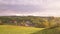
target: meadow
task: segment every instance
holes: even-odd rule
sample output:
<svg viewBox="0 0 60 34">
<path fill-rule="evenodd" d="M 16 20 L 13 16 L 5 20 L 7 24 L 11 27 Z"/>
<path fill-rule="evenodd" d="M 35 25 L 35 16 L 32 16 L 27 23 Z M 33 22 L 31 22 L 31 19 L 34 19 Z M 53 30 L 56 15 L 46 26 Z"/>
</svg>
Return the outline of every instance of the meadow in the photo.
<svg viewBox="0 0 60 34">
<path fill-rule="evenodd" d="M 29 27 L 20 26 L 8 25 L 0 25 L 0 34 L 60 34 L 60 27 L 54 28 L 50 28 L 52 29 L 48 28 L 50 29 L 43 28 L 41 28 Z"/>
<path fill-rule="evenodd" d="M 44 29 L 45 28 L 40 28 L 28 27 L 19 26 L 7 25 L 0 25 L 0 34 L 32 34 L 36 32 Z"/>
</svg>

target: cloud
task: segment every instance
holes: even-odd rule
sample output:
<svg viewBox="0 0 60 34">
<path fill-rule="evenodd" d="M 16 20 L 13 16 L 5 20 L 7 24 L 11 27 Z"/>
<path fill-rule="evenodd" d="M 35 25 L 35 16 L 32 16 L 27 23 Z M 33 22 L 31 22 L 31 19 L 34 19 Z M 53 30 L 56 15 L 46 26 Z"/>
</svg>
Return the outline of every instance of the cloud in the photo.
<svg viewBox="0 0 60 34">
<path fill-rule="evenodd" d="M 21 13 L 19 12 L 24 13 L 28 12 L 32 13 L 33 12 L 42 10 L 43 8 L 39 6 L 27 5 L 0 5 L 0 11 L 6 11 L 10 10 L 12 12 L 13 11 L 14 12 L 15 11 L 17 13 Z"/>
<path fill-rule="evenodd" d="M 37 12 L 36 14 L 36 12 L 34 13 L 35 15 L 44 16 L 56 16 L 60 17 L 60 0 L 47 0 L 47 1 L 44 7 L 46 8 L 44 8 L 45 10 L 41 12 Z"/>
<path fill-rule="evenodd" d="M 0 3 L 5 4 L 12 4 L 10 5 L 18 4 L 19 5 L 21 4 L 28 5 L 26 4 L 31 5 L 29 4 L 36 5 L 40 5 L 42 2 L 42 0 L 0 0 Z"/>
<path fill-rule="evenodd" d="M 9 13 L 21 14 L 29 14 L 30 12 L 30 14 L 35 12 L 43 10 L 42 1 L 43 0 L 0 0 L 0 12 L 3 12 L 0 14 L 5 15 L 5 14 L 8 15 L 5 13 L 11 12 Z"/>
<path fill-rule="evenodd" d="M 5 15 L 6 14 L 7 16 L 8 13 L 13 14 L 21 14 L 30 15 L 43 16 L 60 16 L 60 0 L 0 0 L 0 12 L 3 12 L 1 13 L 0 14 L 1 15 Z"/>
</svg>

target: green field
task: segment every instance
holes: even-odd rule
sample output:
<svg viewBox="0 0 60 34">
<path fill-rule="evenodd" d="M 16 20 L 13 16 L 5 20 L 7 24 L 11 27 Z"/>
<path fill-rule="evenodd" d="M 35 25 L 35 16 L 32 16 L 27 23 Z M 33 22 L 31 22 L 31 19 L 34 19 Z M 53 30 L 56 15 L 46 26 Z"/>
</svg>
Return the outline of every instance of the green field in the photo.
<svg viewBox="0 0 60 34">
<path fill-rule="evenodd" d="M 6 25 L 0 25 L 0 34 L 32 34 L 36 32 L 44 29 L 45 28 L 40 28 L 28 27 L 18 26 Z"/>
<path fill-rule="evenodd" d="M 60 27 L 48 29 L 43 28 L 39 28 L 29 27 L 18 26 L 6 25 L 0 25 L 0 34 L 60 34 Z"/>
<path fill-rule="evenodd" d="M 60 34 L 60 27 L 55 27 L 57 28 L 53 28 L 45 29 L 41 30 L 34 33 L 32 34 Z"/>
</svg>

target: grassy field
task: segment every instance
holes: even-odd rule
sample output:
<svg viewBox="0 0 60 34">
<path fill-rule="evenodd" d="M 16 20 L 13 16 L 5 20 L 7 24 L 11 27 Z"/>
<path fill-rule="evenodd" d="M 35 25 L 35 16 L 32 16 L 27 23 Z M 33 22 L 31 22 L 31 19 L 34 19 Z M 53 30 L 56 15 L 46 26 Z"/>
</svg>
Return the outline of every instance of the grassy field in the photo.
<svg viewBox="0 0 60 34">
<path fill-rule="evenodd" d="M 57 28 L 45 29 L 41 30 L 34 33 L 32 34 L 60 34 L 60 27 L 55 27 Z"/>
<path fill-rule="evenodd" d="M 34 34 L 34 33 L 44 29 L 45 28 L 40 28 L 28 27 L 18 26 L 6 25 L 0 25 L 0 34 Z"/>
<path fill-rule="evenodd" d="M 60 27 L 49 29 L 40 28 L 28 27 L 18 26 L 6 25 L 0 25 L 0 34 L 60 34 Z"/>
</svg>

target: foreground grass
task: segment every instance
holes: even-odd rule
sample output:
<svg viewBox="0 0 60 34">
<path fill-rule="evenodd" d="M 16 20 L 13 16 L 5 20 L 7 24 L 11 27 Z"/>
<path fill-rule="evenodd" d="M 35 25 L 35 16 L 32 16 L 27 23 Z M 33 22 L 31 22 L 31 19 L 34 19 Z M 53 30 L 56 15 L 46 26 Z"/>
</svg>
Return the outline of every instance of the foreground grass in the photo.
<svg viewBox="0 0 60 34">
<path fill-rule="evenodd" d="M 44 29 L 45 28 L 39 28 L 29 27 L 17 26 L 5 25 L 0 25 L 0 34 L 31 34 Z"/>
<path fill-rule="evenodd" d="M 60 27 L 49 29 L 40 28 L 28 27 L 18 26 L 6 25 L 0 25 L 0 34 L 60 34 Z"/>
<path fill-rule="evenodd" d="M 34 33 L 32 34 L 60 34 L 60 27 L 55 27 L 57 28 L 47 29 L 41 30 Z"/>
</svg>

